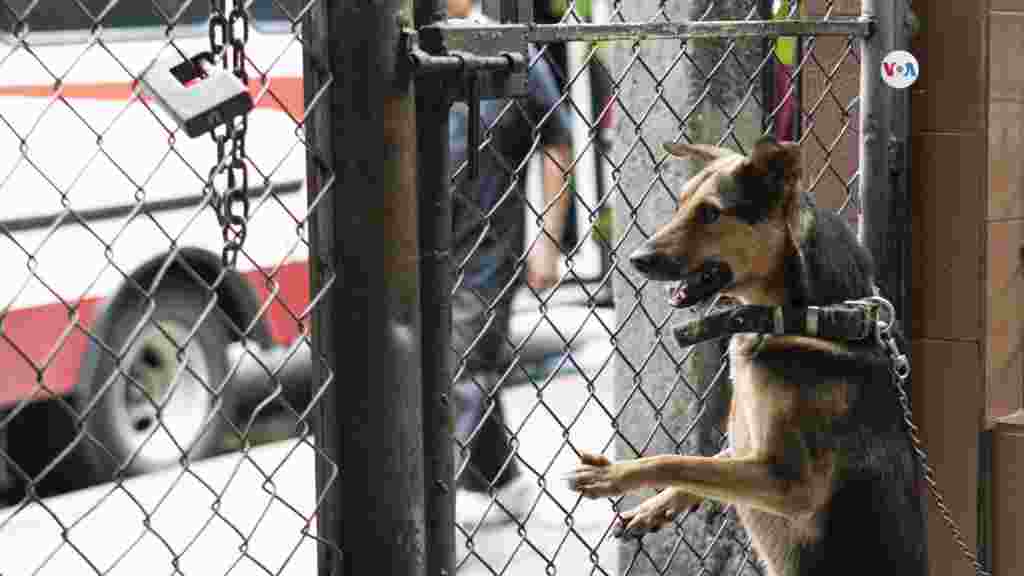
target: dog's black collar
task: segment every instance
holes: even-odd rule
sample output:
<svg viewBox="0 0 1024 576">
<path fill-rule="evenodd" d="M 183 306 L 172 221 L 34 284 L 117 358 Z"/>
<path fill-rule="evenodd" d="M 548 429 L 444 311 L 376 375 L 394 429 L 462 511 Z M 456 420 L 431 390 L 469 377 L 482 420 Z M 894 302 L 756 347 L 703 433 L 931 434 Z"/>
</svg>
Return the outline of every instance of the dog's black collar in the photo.
<svg viewBox="0 0 1024 576">
<path fill-rule="evenodd" d="M 844 342 L 865 340 L 875 335 L 879 322 L 892 322 L 882 317 L 885 308 L 868 300 L 821 307 L 804 307 L 743 305 L 718 313 L 712 314 L 673 328 L 673 335 L 680 346 L 685 347 L 709 340 L 740 333 L 753 333 L 769 335 L 797 335 Z"/>
</svg>

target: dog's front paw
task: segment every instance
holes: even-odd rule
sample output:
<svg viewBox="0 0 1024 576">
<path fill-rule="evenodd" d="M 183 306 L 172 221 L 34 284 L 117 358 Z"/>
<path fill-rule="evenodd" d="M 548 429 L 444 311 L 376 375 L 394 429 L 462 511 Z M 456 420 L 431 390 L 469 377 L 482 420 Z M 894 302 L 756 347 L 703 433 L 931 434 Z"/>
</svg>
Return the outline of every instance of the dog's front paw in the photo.
<svg viewBox="0 0 1024 576">
<path fill-rule="evenodd" d="M 564 476 L 570 489 L 590 499 L 620 495 L 634 488 L 627 480 L 627 467 L 622 464 L 611 463 L 605 456 L 581 453 L 581 465 Z"/>
<path fill-rule="evenodd" d="M 700 504 L 701 499 L 679 488 L 671 487 L 645 500 L 635 508 L 622 514 L 621 520 L 615 527 L 613 535 L 618 538 L 633 538 L 656 532 L 669 523 L 677 515 L 690 509 L 696 508 Z"/>
</svg>

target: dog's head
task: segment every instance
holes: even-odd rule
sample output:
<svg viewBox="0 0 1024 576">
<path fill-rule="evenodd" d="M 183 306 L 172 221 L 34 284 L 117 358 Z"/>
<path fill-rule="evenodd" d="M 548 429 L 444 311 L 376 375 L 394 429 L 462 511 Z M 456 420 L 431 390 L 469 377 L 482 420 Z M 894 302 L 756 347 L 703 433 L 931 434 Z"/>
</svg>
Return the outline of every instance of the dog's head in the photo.
<svg viewBox="0 0 1024 576">
<path fill-rule="evenodd" d="M 727 149 L 704 145 L 665 144 L 666 151 L 675 156 L 693 157 L 707 162 L 706 166 L 686 183 L 679 195 L 678 207 L 672 218 L 630 256 L 630 262 L 641 274 L 653 280 L 680 282 L 671 295 L 672 306 L 689 307 L 720 293 L 748 304 L 773 304 L 785 297 L 785 265 L 787 257 L 799 254 L 802 233 L 799 182 L 801 171 L 799 148 L 795 143 L 780 143 L 766 136 L 756 143 L 749 157 Z"/>
</svg>

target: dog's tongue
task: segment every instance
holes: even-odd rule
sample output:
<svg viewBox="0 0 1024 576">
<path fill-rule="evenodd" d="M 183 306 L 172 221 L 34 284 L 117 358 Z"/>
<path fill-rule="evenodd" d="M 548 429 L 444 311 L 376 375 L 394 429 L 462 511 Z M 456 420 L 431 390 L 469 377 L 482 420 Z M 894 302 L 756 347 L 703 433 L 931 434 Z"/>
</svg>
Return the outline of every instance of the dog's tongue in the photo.
<svg viewBox="0 0 1024 576">
<path fill-rule="evenodd" d="M 688 283 L 684 280 L 671 290 L 670 299 L 670 304 L 678 307 L 686 300 Z"/>
</svg>

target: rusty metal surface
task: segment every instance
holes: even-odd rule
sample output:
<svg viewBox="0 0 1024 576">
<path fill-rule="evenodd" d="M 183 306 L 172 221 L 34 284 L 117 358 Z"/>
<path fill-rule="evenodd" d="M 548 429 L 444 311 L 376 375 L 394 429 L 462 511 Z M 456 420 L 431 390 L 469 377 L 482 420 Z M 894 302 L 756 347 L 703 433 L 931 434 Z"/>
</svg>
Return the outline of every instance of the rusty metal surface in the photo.
<svg viewBox="0 0 1024 576">
<path fill-rule="evenodd" d="M 577 41 L 601 42 L 608 41 L 643 41 L 661 39 L 676 39 L 773 38 L 781 36 L 852 36 L 861 37 L 869 35 L 872 29 L 872 22 L 859 18 L 845 17 L 827 20 L 818 19 L 775 21 L 683 21 L 661 22 L 626 22 L 603 24 L 582 23 L 534 24 L 456 25 L 436 25 L 436 31 L 452 46 L 463 47 L 498 44 L 508 38 L 537 43 L 547 43 Z"/>
</svg>

